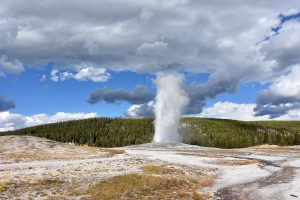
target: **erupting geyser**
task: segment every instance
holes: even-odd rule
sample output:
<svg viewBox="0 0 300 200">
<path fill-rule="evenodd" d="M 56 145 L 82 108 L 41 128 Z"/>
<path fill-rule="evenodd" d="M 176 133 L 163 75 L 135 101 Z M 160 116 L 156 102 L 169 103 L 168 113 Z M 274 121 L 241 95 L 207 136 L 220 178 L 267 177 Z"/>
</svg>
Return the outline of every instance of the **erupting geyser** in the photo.
<svg viewBox="0 0 300 200">
<path fill-rule="evenodd" d="M 186 93 L 182 87 L 183 76 L 179 74 L 159 74 L 155 82 L 157 89 L 156 103 L 155 108 L 155 134 L 153 142 L 178 142 L 178 127 L 184 107 L 188 104 L 188 99 Z"/>
</svg>

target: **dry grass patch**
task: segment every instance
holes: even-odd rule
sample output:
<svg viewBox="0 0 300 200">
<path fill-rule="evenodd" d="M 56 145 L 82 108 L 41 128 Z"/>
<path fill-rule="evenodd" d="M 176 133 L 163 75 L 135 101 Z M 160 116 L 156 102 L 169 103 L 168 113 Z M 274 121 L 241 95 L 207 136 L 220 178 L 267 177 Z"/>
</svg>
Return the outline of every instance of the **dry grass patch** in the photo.
<svg viewBox="0 0 300 200">
<path fill-rule="evenodd" d="M 214 183 L 214 179 L 211 177 L 204 174 L 194 174 L 193 176 L 188 179 L 190 183 L 191 183 L 195 186 L 200 187 L 198 186 L 203 187 L 212 187 Z"/>
<path fill-rule="evenodd" d="M 83 193 L 77 195 L 90 195 L 82 198 L 88 200 L 101 199 L 105 200 L 112 199 L 205 199 L 208 197 L 202 196 L 195 191 L 192 186 L 188 181 L 181 179 L 166 177 L 161 177 L 144 174 L 133 173 L 124 175 L 116 176 L 101 182 L 83 191 Z"/>
<path fill-rule="evenodd" d="M 143 171 L 143 173 L 147 174 L 158 175 L 169 177 L 177 178 L 186 180 L 187 181 L 191 184 L 196 187 L 198 186 L 203 187 L 211 187 L 214 183 L 213 178 L 209 176 L 198 171 L 195 171 L 190 169 L 186 169 L 184 170 L 177 167 L 165 165 L 157 165 L 151 164 L 142 167 Z"/>
<path fill-rule="evenodd" d="M 216 162 L 217 164 L 226 165 L 245 165 L 254 164 L 258 163 L 258 161 L 254 159 L 250 159 L 246 160 L 221 160 Z"/>
<path fill-rule="evenodd" d="M 2 158 L 4 162 L 5 161 L 11 160 L 15 162 L 19 162 L 27 158 L 29 158 L 33 157 L 33 155 L 25 151 L 20 151 L 16 152 L 11 152 L 3 154 Z"/>
<path fill-rule="evenodd" d="M 241 156 L 246 155 L 246 153 L 241 151 L 238 149 L 218 149 L 214 150 L 210 150 L 203 152 L 206 154 L 216 156 L 214 155 L 219 156 L 229 156 L 234 155 Z"/>
<path fill-rule="evenodd" d="M 49 186 L 54 187 L 52 186 L 57 186 L 61 185 L 65 183 L 66 182 L 61 180 L 55 179 L 37 179 L 39 180 L 22 181 L 16 181 L 18 182 L 12 181 L 14 182 L 8 181 L 4 181 L 0 182 L 0 191 L 3 191 L 7 189 L 10 185 L 14 185 L 18 187 L 25 186 L 34 187 L 45 186 Z"/>
<path fill-rule="evenodd" d="M 25 180 L 17 181 L 13 180 L 9 182 L 0 182 L 0 199 L 50 199 L 50 197 L 55 197 L 52 199 L 65 199 L 60 197 L 58 198 L 56 194 L 58 194 L 59 196 L 60 191 L 62 195 L 65 196 L 63 193 L 69 186 L 65 181 L 62 181 L 58 179 L 39 179 L 35 180 L 31 180 L 23 181 Z"/>
<path fill-rule="evenodd" d="M 211 196 L 207 194 L 202 194 L 198 191 L 206 187 L 211 187 L 213 184 L 213 179 L 206 175 L 187 168 L 187 173 L 180 168 L 174 166 L 150 164 L 142 167 L 142 173 L 134 173 L 116 176 L 100 182 L 85 189 L 81 190 L 77 189 L 71 193 L 75 196 L 80 196 L 87 200 L 101 199 L 105 200 L 112 199 L 197 199 L 201 200 L 210 199 Z"/>
<path fill-rule="evenodd" d="M 37 160 L 42 161 L 42 160 L 61 159 L 70 159 L 75 157 L 75 155 L 69 155 L 68 153 L 62 154 L 51 154 L 47 152 L 40 149 L 35 149 L 31 150 L 24 150 L 12 152 L 8 152 L 3 154 L 3 161 L 16 162 L 21 162 L 26 161 Z"/>
<path fill-rule="evenodd" d="M 77 152 L 67 151 L 59 152 L 55 154 L 50 153 L 41 149 L 36 149 L 32 148 L 31 150 L 26 150 L 12 151 L 14 152 L 5 151 L 3 154 L 1 151 L 2 149 L 0 148 L 1 159 L 2 158 L 1 162 L 21 162 L 26 161 L 37 160 L 41 161 L 43 160 L 47 160 L 66 159 L 64 160 L 80 159 L 83 157 L 80 153 L 83 151 L 87 152 L 87 156 L 88 156 L 92 154 L 101 153 L 105 156 L 108 157 L 118 154 L 122 154 L 126 151 L 120 149 L 116 149 L 102 148 L 83 146 L 81 146 L 77 148 Z"/>
<path fill-rule="evenodd" d="M 86 151 L 93 153 L 97 153 L 101 152 L 110 154 L 111 155 L 121 154 L 125 153 L 125 151 L 121 149 L 104 148 L 92 147 L 86 145 L 82 146 L 79 147 Z"/>
<path fill-rule="evenodd" d="M 113 155 L 117 154 L 121 154 L 125 153 L 125 151 L 121 149 L 114 149 L 105 148 L 101 149 L 102 152 L 106 152 Z"/>
<path fill-rule="evenodd" d="M 174 166 L 158 165 L 147 165 L 142 167 L 143 172 L 149 174 L 157 174 L 161 175 L 168 174 L 184 174 L 184 172 L 180 169 L 172 167 Z"/>
<path fill-rule="evenodd" d="M 0 192 L 4 191 L 8 188 L 9 184 L 9 182 L 7 181 L 4 181 L 0 182 Z"/>
<path fill-rule="evenodd" d="M 275 147 L 270 145 L 270 146 L 263 145 L 263 146 L 252 147 L 248 148 L 256 152 L 267 153 L 300 153 L 300 148 L 292 147 L 285 147 L 275 146 Z"/>
<path fill-rule="evenodd" d="M 37 180 L 33 182 L 29 183 L 29 185 L 34 186 L 47 186 L 51 185 L 51 186 L 64 184 L 66 182 L 58 179 L 40 179 L 38 180 Z"/>
</svg>

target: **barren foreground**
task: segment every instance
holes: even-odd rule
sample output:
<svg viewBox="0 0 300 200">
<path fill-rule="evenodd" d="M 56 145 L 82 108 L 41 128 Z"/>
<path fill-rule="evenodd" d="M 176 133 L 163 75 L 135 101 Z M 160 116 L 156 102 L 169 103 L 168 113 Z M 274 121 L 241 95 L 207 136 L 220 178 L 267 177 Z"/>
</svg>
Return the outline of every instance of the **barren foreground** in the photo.
<svg viewBox="0 0 300 200">
<path fill-rule="evenodd" d="M 60 143 L 40 138 L 27 136 L 20 137 L 16 136 L 0 136 L 0 199 L 300 199 L 300 146 L 285 147 L 269 146 L 262 146 L 249 148 L 228 150 L 213 148 L 208 148 L 182 144 L 149 144 L 112 149 L 107 149 Z"/>
</svg>

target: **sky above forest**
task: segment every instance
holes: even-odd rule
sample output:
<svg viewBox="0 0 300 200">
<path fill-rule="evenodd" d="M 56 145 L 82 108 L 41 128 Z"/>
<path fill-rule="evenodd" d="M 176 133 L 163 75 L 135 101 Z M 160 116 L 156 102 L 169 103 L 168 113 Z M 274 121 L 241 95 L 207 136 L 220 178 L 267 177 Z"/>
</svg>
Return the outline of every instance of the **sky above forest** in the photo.
<svg viewBox="0 0 300 200">
<path fill-rule="evenodd" d="M 300 120 L 300 1 L 291 0 L 281 1 L 257 0 L 245 1 L 223 0 L 145 0 L 141 1 L 131 0 L 18 0 L 0 0 L 0 131 L 12 130 L 18 128 L 59 121 L 95 117 L 153 117 L 156 91 L 154 81 L 157 75 L 177 73 L 184 77 L 184 89 L 190 101 L 184 111 L 184 116 L 208 117 L 244 120 Z"/>
</svg>

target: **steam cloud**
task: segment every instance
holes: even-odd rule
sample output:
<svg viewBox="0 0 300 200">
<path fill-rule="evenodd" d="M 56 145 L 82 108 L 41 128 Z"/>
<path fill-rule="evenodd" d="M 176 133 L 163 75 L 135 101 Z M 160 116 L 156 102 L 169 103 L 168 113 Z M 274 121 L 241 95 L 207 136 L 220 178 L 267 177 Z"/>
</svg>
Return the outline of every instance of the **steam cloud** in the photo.
<svg viewBox="0 0 300 200">
<path fill-rule="evenodd" d="M 155 131 L 154 142 L 174 142 L 178 141 L 178 127 L 183 110 L 188 103 L 188 99 L 186 93 L 182 87 L 183 76 L 179 74 L 169 74 L 167 75 L 163 74 L 159 74 L 155 82 L 157 89 L 156 103 L 155 110 Z"/>
</svg>

